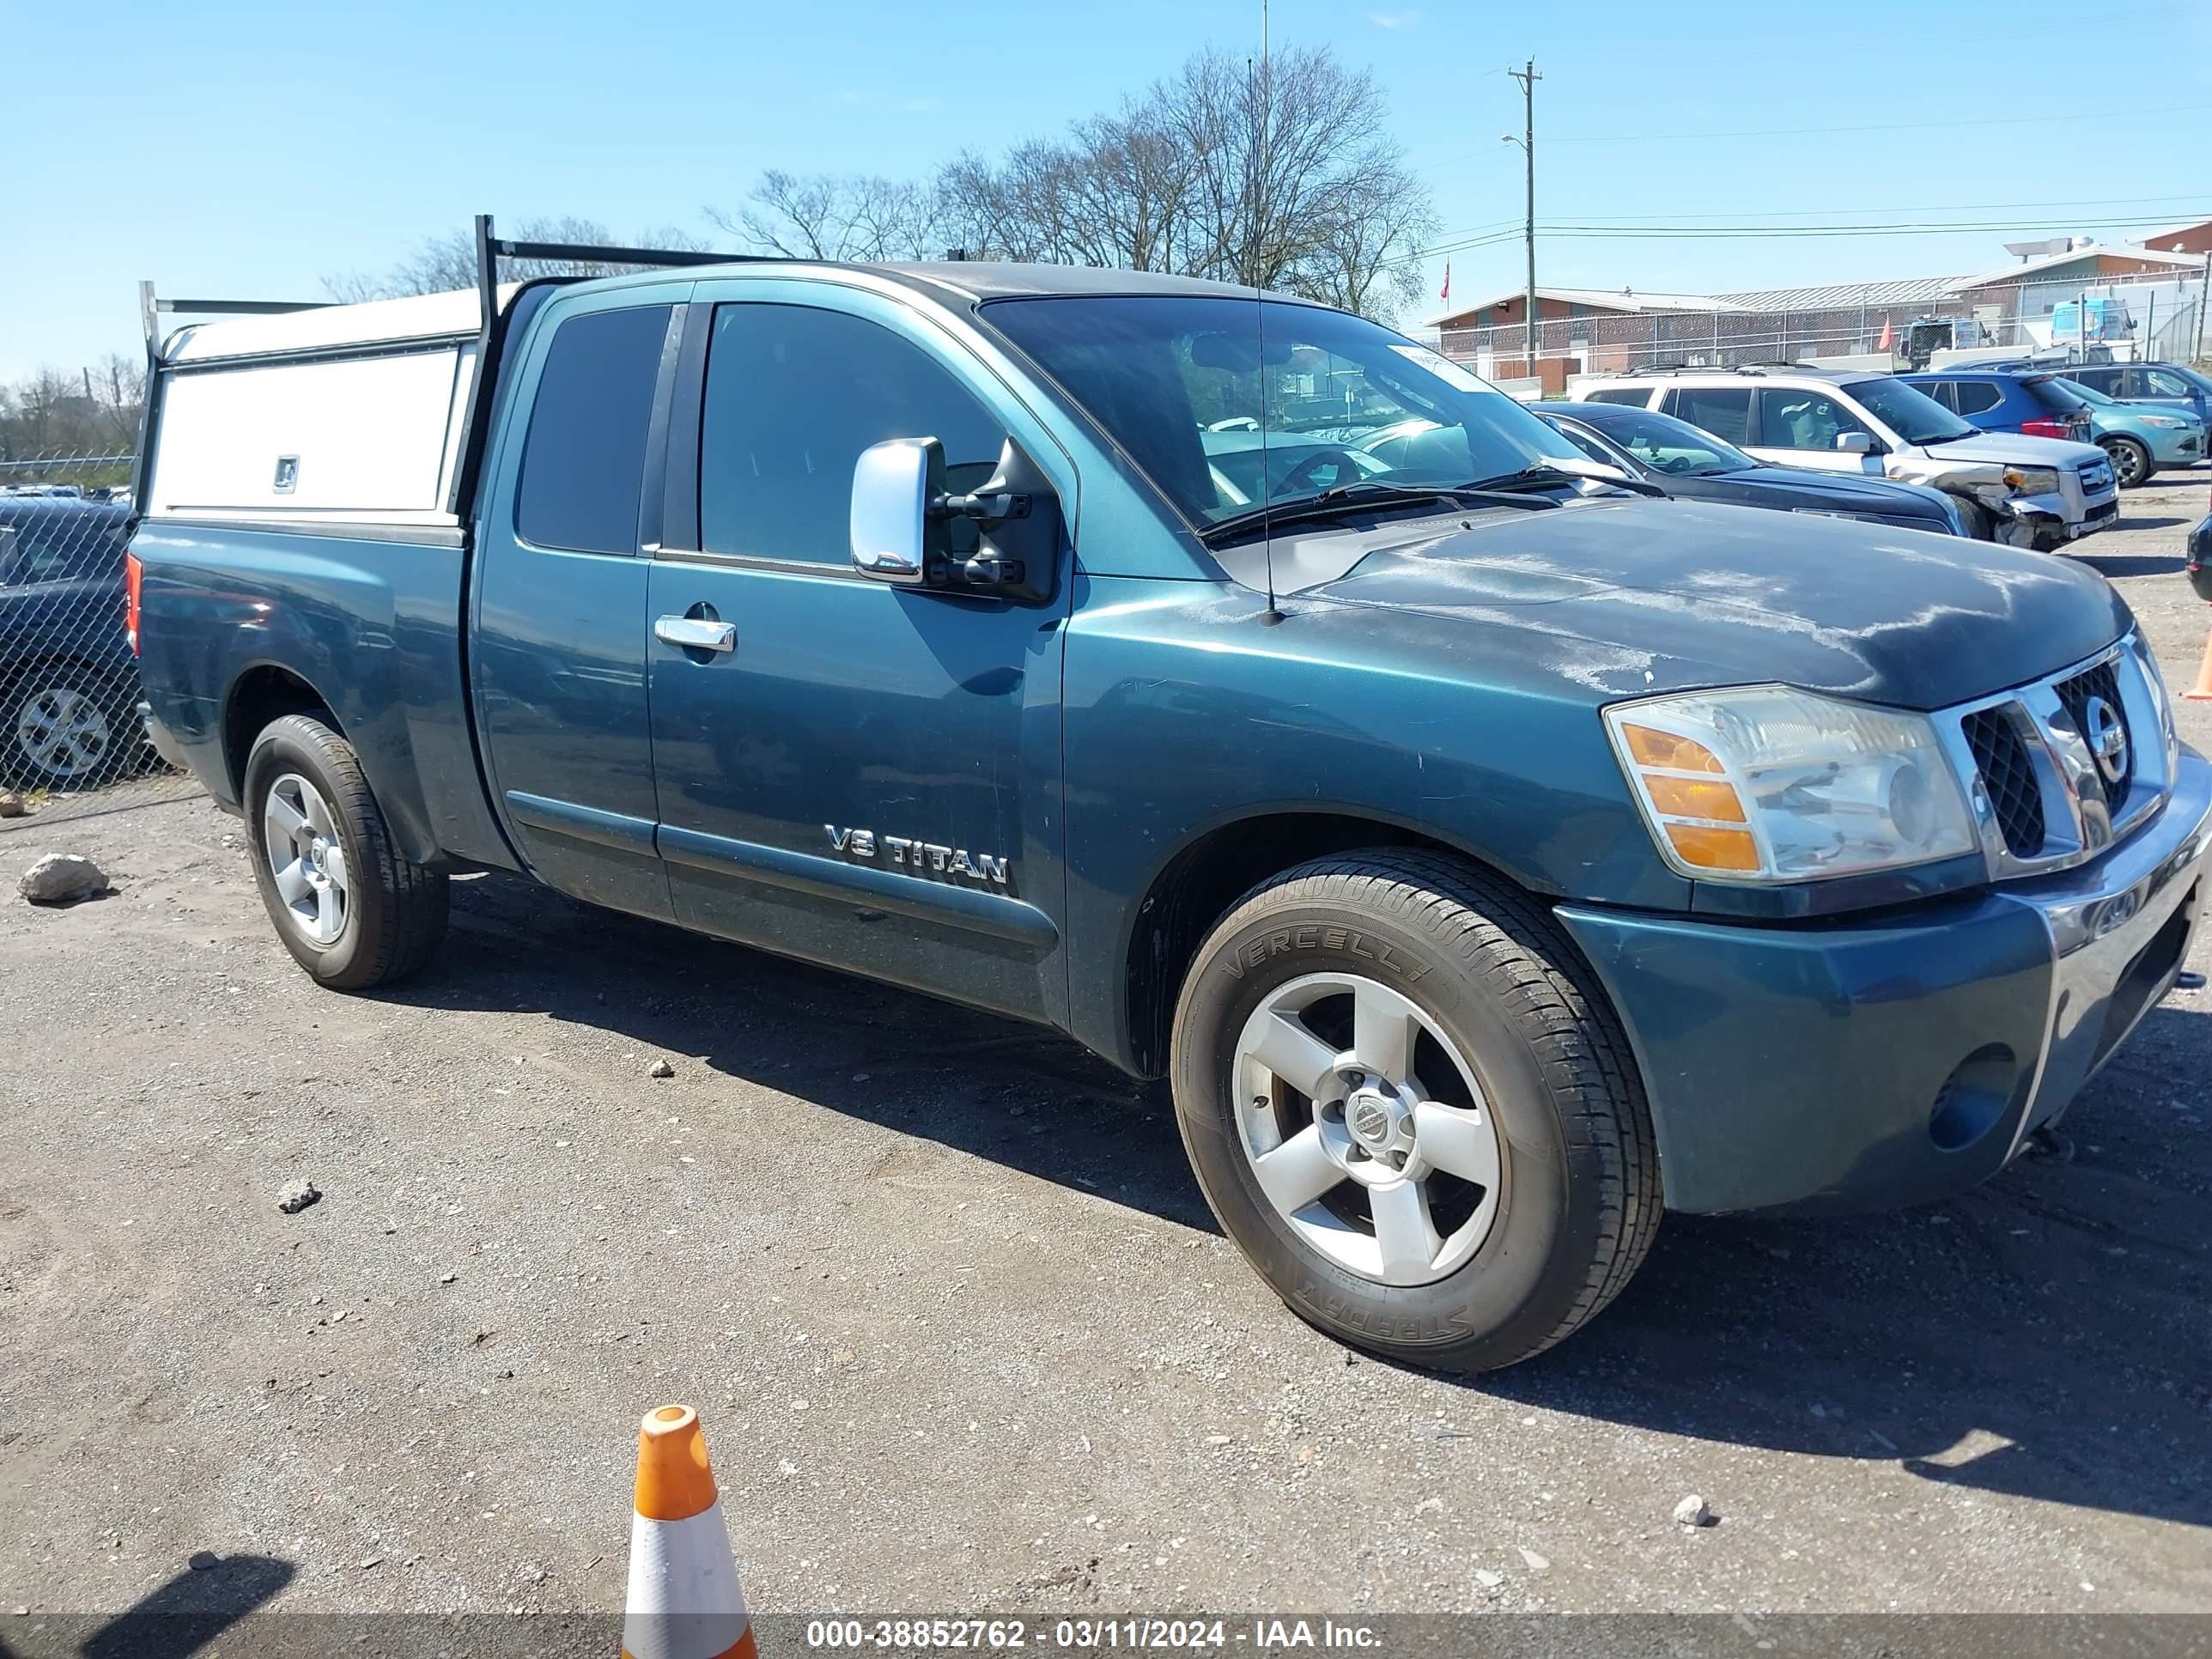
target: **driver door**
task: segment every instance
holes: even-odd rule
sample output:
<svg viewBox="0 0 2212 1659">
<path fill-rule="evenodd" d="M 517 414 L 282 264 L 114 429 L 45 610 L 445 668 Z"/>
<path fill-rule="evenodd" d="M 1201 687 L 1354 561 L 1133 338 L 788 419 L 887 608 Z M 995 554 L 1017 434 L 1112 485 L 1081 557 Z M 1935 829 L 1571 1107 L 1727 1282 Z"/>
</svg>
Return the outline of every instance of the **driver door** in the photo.
<svg viewBox="0 0 2212 1659">
<path fill-rule="evenodd" d="M 945 446 L 948 491 L 970 490 L 988 478 L 1009 434 L 1038 457 L 1072 507 L 1075 483 L 1063 453 L 988 368 L 917 313 L 882 295 L 829 284 L 738 281 L 700 284 L 684 350 L 660 541 L 650 550 L 648 670 L 658 835 L 679 923 L 1029 1018 L 1059 1018 L 1066 1001 L 1058 933 L 1065 898 L 1061 860 L 1060 656 L 1072 584 L 1065 571 L 1047 605 L 872 580 L 852 568 L 849 524 L 854 467 L 864 448 L 890 438 L 936 437 Z"/>
</svg>

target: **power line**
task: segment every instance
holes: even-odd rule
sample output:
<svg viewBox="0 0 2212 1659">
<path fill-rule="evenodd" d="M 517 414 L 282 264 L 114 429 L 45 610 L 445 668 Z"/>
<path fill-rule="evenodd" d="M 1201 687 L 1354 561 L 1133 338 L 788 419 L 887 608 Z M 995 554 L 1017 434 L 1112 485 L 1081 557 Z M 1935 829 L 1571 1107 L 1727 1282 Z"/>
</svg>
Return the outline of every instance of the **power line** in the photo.
<svg viewBox="0 0 2212 1659">
<path fill-rule="evenodd" d="M 1547 143 L 1593 143 L 1664 142 L 1755 137 L 1809 136 L 1962 129 L 2020 125 L 2049 125 L 2051 117 L 2048 113 L 2032 117 L 1994 118 L 1809 127 L 1582 135 L 1547 137 Z M 2067 111 L 2072 119 L 2121 118 L 2170 113 L 2199 112 L 2212 108 L 2212 105 L 2197 104 L 2152 109 L 2138 108 L 2088 112 Z M 1488 152 L 1468 151 L 1421 166 L 1414 170 L 1425 173 L 1459 163 Z"/>
<path fill-rule="evenodd" d="M 2045 202 L 2012 202 L 1942 204 L 1934 210 L 1955 212 L 2011 210 L 2032 210 L 2056 216 L 2072 207 L 2112 207 L 2152 204 L 2191 203 L 2209 213 L 2212 210 L 2201 191 L 2186 195 L 2124 198 L 2105 197 Z M 1745 212 L 1729 216 L 1743 219 L 1900 213 L 1928 210 L 1929 204 L 1897 205 L 1786 210 Z M 1686 213 L 1589 216 L 1588 222 L 1672 222 L 1695 216 Z M 1470 229 L 1488 229 L 1486 225 Z"/>
<path fill-rule="evenodd" d="M 1908 236 L 2000 232 L 2034 228 L 2033 222 L 2020 220 L 1928 222 L 1899 225 L 1837 223 L 1803 225 L 1725 223 L 1699 224 L 1625 224 L 1589 221 L 1540 222 L 1536 227 L 1540 234 L 1585 240 L 1700 240 L 1763 239 L 1778 240 L 1853 236 Z M 1433 244 L 1408 257 L 1419 258 L 1478 249 L 1515 240 L 1516 231 L 1502 230 Z M 2125 228 L 2149 222 L 2142 217 L 2070 221 L 2076 228 Z"/>
</svg>

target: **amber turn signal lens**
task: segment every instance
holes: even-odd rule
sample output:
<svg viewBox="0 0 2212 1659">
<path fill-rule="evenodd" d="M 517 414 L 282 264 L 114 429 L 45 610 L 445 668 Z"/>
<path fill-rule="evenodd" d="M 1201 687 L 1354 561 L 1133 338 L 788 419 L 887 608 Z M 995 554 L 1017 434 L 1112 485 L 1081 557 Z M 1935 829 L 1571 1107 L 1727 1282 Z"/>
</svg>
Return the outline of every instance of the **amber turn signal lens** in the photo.
<svg viewBox="0 0 2212 1659">
<path fill-rule="evenodd" d="M 1667 817 L 1696 818 L 1736 823 L 1747 822 L 1747 815 L 1734 787 L 1729 783 L 1658 775 L 1646 775 L 1643 781 L 1655 810 Z"/>
<path fill-rule="evenodd" d="M 1725 767 L 1709 749 L 1690 738 L 1643 726 L 1625 722 L 1621 727 L 1632 757 L 1639 766 L 1677 770 L 1724 774 Z"/>
<path fill-rule="evenodd" d="M 1686 864 L 1697 868 L 1728 872 L 1755 872 L 1761 867 L 1756 842 L 1747 830 L 1713 828 L 1669 823 L 1663 828 L 1678 856 Z"/>
</svg>

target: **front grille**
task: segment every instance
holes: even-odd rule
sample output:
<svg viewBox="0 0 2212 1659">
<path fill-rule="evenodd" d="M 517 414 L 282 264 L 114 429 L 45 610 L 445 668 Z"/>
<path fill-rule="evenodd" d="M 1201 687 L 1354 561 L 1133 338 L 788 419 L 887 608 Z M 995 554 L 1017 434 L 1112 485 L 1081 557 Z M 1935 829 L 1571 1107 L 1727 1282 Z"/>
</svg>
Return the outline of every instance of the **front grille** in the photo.
<svg viewBox="0 0 2212 1659">
<path fill-rule="evenodd" d="M 2114 475 L 2108 462 L 2093 462 L 2080 469 L 2079 478 L 2085 493 L 2094 494 L 2112 486 Z"/>
<path fill-rule="evenodd" d="M 2027 749 L 2004 707 L 1979 709 L 1966 716 L 1962 723 L 1964 734 L 1986 790 L 2008 850 L 2016 858 L 2033 858 L 2043 850 L 2046 832 L 2041 792 Z"/>
<path fill-rule="evenodd" d="M 2115 500 L 2089 506 L 2085 512 L 2085 521 L 2091 524 L 2100 523 L 2117 517 L 2118 511 L 2118 502 Z"/>
<path fill-rule="evenodd" d="M 2054 689 L 2077 732 L 2094 744 L 2094 733 L 2087 714 L 2092 699 L 2100 699 L 2119 720 L 2124 733 L 2128 728 L 2115 660 L 2107 660 L 2057 684 Z M 2117 783 L 2106 780 L 2100 768 L 2095 770 L 2095 782 L 2108 809 L 2116 805 L 2126 793 L 2126 778 Z M 2132 733 L 2129 750 L 2132 754 Z"/>
</svg>

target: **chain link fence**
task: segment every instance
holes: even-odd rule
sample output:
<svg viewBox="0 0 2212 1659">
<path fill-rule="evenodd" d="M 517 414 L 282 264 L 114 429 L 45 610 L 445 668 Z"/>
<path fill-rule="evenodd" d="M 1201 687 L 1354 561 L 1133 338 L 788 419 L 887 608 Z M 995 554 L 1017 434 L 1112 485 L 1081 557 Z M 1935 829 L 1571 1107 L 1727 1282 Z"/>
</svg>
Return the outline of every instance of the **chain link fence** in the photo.
<svg viewBox="0 0 2212 1659">
<path fill-rule="evenodd" d="M 1724 368 L 1834 357 L 1891 357 L 1904 365 L 1915 323 L 1948 323 L 1948 345 L 1957 349 L 2002 348 L 2028 355 L 2063 356 L 2081 350 L 2079 316 L 2091 317 L 2089 354 L 2188 363 L 2212 346 L 2212 316 L 2206 316 L 2199 283 L 2029 283 L 1905 304 L 1756 309 L 1656 308 L 1539 319 L 1535 354 L 1540 362 L 1564 361 L 1566 374 L 1620 374 L 1656 368 Z M 1513 320 L 1492 325 L 1440 330 L 1437 349 L 1492 379 L 1529 376 L 1527 329 Z"/>
<path fill-rule="evenodd" d="M 137 662 L 129 647 L 125 619 L 125 556 L 131 517 L 130 454 L 73 454 L 0 461 L 0 830 L 198 793 L 190 776 L 163 764 L 145 740 L 137 707 L 140 696 Z"/>
</svg>

